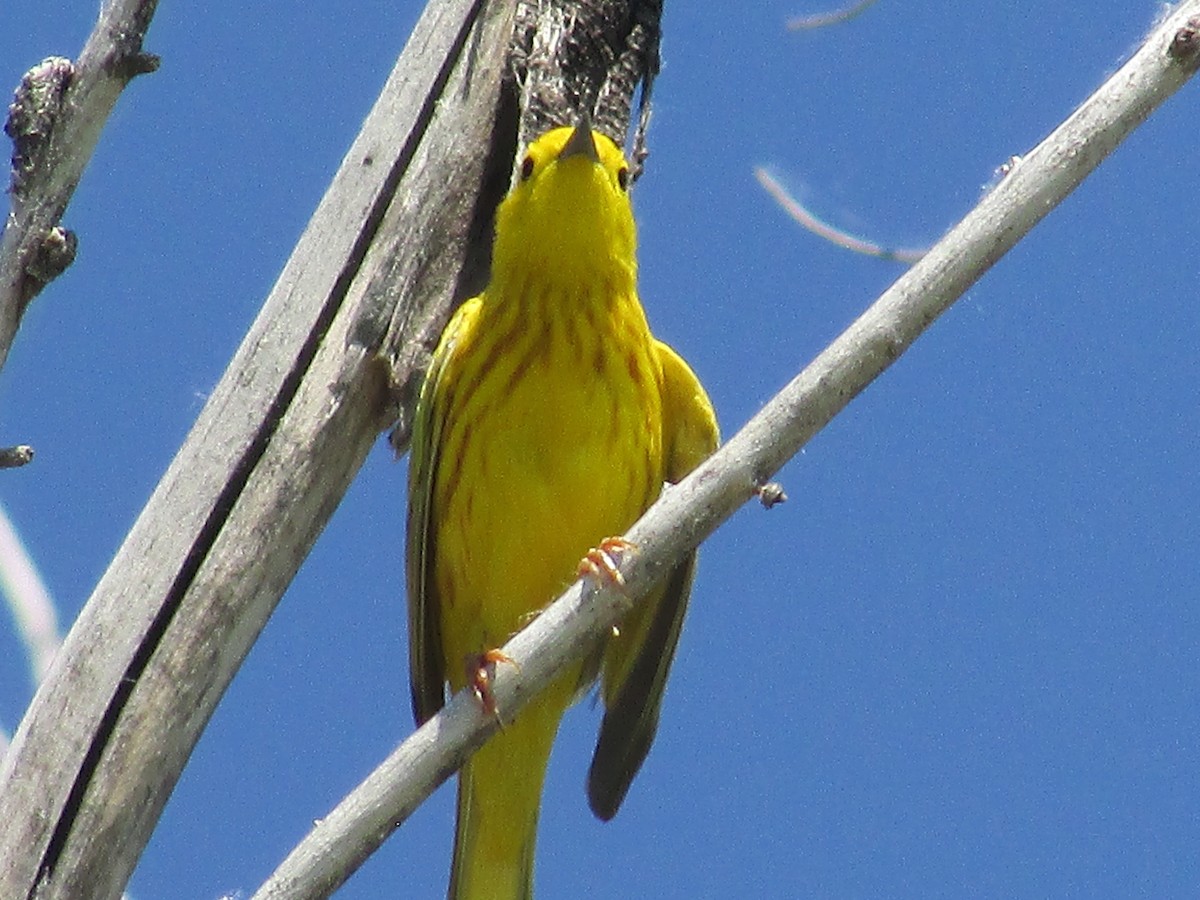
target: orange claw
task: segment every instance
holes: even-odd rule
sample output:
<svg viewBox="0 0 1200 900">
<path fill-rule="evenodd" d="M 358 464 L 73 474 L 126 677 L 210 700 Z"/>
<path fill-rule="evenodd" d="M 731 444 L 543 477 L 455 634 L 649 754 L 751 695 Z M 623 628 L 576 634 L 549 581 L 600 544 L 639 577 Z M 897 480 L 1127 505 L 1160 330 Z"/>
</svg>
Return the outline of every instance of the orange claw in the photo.
<svg viewBox="0 0 1200 900">
<path fill-rule="evenodd" d="M 597 580 L 606 579 L 621 590 L 625 587 L 625 579 L 618 567 L 614 552 L 618 555 L 637 551 L 636 545 L 618 536 L 604 538 L 597 547 L 589 550 L 581 561 L 577 571 L 578 577 L 589 576 Z"/>
<path fill-rule="evenodd" d="M 466 661 L 467 679 L 484 712 L 502 722 L 492 689 L 492 684 L 495 678 L 495 668 L 497 663 L 508 663 L 520 669 L 516 661 L 498 649 L 490 649 L 478 654 L 468 656 Z"/>
</svg>

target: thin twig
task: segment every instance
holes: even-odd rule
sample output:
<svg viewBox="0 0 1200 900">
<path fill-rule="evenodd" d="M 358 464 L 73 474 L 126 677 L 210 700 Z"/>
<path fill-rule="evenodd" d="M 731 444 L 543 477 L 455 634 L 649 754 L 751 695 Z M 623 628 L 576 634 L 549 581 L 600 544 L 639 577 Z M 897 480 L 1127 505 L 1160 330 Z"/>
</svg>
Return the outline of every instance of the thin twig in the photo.
<svg viewBox="0 0 1200 900">
<path fill-rule="evenodd" d="M 772 176 L 763 167 L 754 167 L 754 174 L 760 184 L 792 218 L 805 228 L 837 246 L 862 254 L 883 259 L 912 263 L 916 262 L 927 252 L 927 248 L 889 248 L 850 234 L 822 221 L 802 205 Z"/>
<path fill-rule="evenodd" d="M 4 508 L 0 504 L 0 588 L 11 610 L 20 637 L 29 654 L 31 683 L 34 688 L 40 685 L 61 645 L 62 641 L 55 604 L 32 559 L 25 548 L 16 529 Z"/>
<path fill-rule="evenodd" d="M 839 10 L 807 16 L 799 16 L 789 19 L 785 26 L 789 30 L 811 30 L 845 22 L 854 18 L 874 4 L 877 0 L 861 0 Z"/>
<path fill-rule="evenodd" d="M 667 492 L 626 535 L 640 550 L 620 561 L 626 587 L 619 592 L 578 582 L 501 650 L 518 665 L 501 667 L 492 686 L 497 705 L 514 715 L 567 664 L 584 656 L 669 569 L 748 499 L 818 431 L 894 361 L 941 314 L 1094 169 L 1141 121 L 1189 78 L 1200 64 L 1200 0 L 1187 0 L 1148 37 L 1142 48 L 1061 126 L 1013 168 L 991 193 L 704 465 Z M 294 900 L 327 897 L 498 725 L 465 690 L 416 732 L 309 833 L 254 896 L 254 900 Z"/>
<path fill-rule="evenodd" d="M 24 75 L 10 108 L 5 130 L 15 142 L 11 178 L 12 210 L 0 241 L 0 369 L 4 363 L 27 305 L 43 288 L 69 266 L 75 255 L 76 237 L 59 223 L 117 98 L 133 76 L 156 70 L 159 59 L 142 52 L 142 43 L 158 0 L 112 0 L 103 4 L 98 21 L 75 64 L 58 57 L 47 59 Z"/>
</svg>

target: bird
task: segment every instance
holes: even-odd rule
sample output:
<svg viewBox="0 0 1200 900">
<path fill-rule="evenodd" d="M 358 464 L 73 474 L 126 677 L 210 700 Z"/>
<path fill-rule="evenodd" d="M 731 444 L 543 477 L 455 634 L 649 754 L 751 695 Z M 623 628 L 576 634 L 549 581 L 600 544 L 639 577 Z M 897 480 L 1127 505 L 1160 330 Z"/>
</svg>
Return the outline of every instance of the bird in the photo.
<svg viewBox="0 0 1200 900">
<path fill-rule="evenodd" d="M 618 539 L 659 496 L 665 484 L 680 481 L 716 448 L 719 438 L 715 412 L 701 382 L 680 355 L 652 335 L 638 294 L 635 225 L 630 198 L 630 168 L 619 146 L 584 117 L 532 140 L 496 213 L 490 273 L 483 292 L 459 306 L 439 339 L 417 402 L 409 474 L 406 550 L 411 692 L 414 718 L 420 726 L 444 706 L 447 690 L 474 689 L 487 710 L 500 717 L 501 727 L 465 764 L 458 776 L 457 813 L 448 900 L 527 900 L 532 897 L 535 847 L 544 773 L 564 710 L 598 681 L 604 712 L 587 781 L 588 804 L 602 821 L 614 817 L 651 746 L 692 585 L 696 555 L 684 559 L 619 626 L 591 660 L 570 667 L 513 718 L 496 708 L 487 689 L 490 668 L 507 660 L 497 649 L 585 571 L 618 578 L 611 559 L 634 548 Z"/>
</svg>

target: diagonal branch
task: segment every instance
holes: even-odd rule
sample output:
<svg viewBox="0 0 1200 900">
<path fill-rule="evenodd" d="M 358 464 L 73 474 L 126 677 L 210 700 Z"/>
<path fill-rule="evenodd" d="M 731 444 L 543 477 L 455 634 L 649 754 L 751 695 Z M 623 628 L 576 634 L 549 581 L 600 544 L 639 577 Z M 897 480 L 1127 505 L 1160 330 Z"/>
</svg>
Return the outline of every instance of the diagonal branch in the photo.
<svg viewBox="0 0 1200 900">
<path fill-rule="evenodd" d="M 0 765 L 0 898 L 118 897 L 210 713 L 381 429 L 394 414 L 388 364 L 380 360 L 392 305 L 447 306 L 461 267 L 465 233 L 473 220 L 504 62 L 506 3 L 458 0 L 431 4 L 252 328 L 180 451 L 78 619 Z"/>
<path fill-rule="evenodd" d="M 2 369 L 25 309 L 35 296 L 74 261 L 76 236 L 59 223 L 98 141 L 100 133 L 122 90 L 134 76 L 157 70 L 159 59 L 142 51 L 142 44 L 158 0 L 112 0 L 103 4 L 99 18 L 75 65 L 62 58 L 49 58 L 25 74 L 10 107 L 5 129 L 15 143 L 11 176 L 12 213 L 8 218 L 0 244 L 0 365 Z"/>
<path fill-rule="evenodd" d="M 127 879 L 194 745 L 226 687 L 382 429 L 415 394 L 422 365 L 453 302 L 477 283 L 491 215 L 509 180 L 519 124 L 510 50 L 517 0 L 431 0 L 374 107 L 252 327 L 188 437 L 76 622 L 0 767 L 0 897 L 45 900 L 116 897 Z M 653 10 L 655 0 L 556 0 L 588 34 L 590 49 L 609 40 L 622 49 L 588 54 L 600 83 L 626 54 L 635 5 Z M 564 65 L 576 66 L 566 40 Z M 549 8 L 553 3 L 529 0 L 526 7 Z"/>
<path fill-rule="evenodd" d="M 568 664 L 582 658 L 677 561 L 710 534 L 876 377 L 895 361 L 925 329 L 1084 179 L 1154 109 L 1186 82 L 1200 64 L 1200 0 L 1185 0 L 1150 35 L 1138 52 L 1043 142 L 1015 165 L 993 191 L 706 463 L 658 501 L 626 535 L 640 550 L 620 564 L 629 593 L 593 589 L 587 582 L 578 582 L 502 649 L 517 665 L 499 667 L 493 687 L 498 707 L 512 717 Z M 402 744 L 368 778 L 315 826 L 254 896 L 254 900 L 306 900 L 328 896 L 498 726 L 466 690 Z"/>
</svg>

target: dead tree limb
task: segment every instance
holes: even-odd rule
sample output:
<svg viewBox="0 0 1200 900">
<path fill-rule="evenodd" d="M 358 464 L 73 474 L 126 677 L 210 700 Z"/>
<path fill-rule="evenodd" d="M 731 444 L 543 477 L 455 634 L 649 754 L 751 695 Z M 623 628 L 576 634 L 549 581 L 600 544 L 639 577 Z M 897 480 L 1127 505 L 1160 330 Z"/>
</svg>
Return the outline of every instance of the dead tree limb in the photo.
<svg viewBox="0 0 1200 900">
<path fill-rule="evenodd" d="M 512 0 L 438 0 L 427 7 L 387 84 L 250 331 L 187 439 L 75 624 L 0 768 L 0 896 L 44 900 L 119 896 L 196 741 L 225 689 L 380 431 L 411 404 L 430 348 L 454 303 L 485 283 L 492 212 L 508 185 L 521 119 L 516 81 L 528 74 L 510 55 L 517 4 Z M 634 4 L 614 18 L 617 2 L 534 3 L 549 14 L 571 7 L 576 25 L 616 48 L 596 55 L 595 84 L 583 90 L 599 110 L 612 108 L 614 60 L 632 69 L 629 34 L 658 4 Z M 558 121 L 574 121 L 578 109 L 559 109 Z M 567 53 L 564 72 L 580 63 Z"/>
<path fill-rule="evenodd" d="M 159 59 L 142 51 L 144 37 L 158 0 L 112 0 L 103 4 L 97 23 L 76 62 L 57 57 L 48 58 L 25 74 L 9 109 L 5 130 L 14 142 L 10 183 L 12 210 L 0 241 L 0 365 L 2 369 L 23 314 L 31 300 L 74 261 L 77 237 L 59 223 L 99 139 L 100 133 L 121 92 L 133 77 L 157 70 Z"/>
<path fill-rule="evenodd" d="M 0 897 L 103 898 L 118 897 L 196 740 L 234 673 L 378 434 L 396 413 L 384 338 L 394 303 L 447 308 L 457 283 L 493 136 L 511 5 L 460 0 L 431 4 L 260 314 L 186 441 L 82 613 L 17 734 L 0 770 Z M 416 274 L 402 284 L 386 283 L 379 274 L 390 268 Z"/>
</svg>

